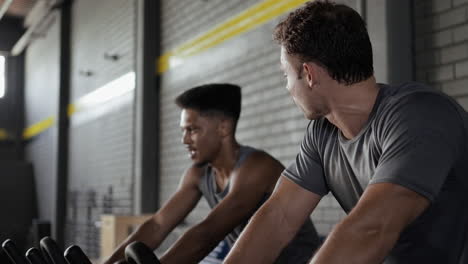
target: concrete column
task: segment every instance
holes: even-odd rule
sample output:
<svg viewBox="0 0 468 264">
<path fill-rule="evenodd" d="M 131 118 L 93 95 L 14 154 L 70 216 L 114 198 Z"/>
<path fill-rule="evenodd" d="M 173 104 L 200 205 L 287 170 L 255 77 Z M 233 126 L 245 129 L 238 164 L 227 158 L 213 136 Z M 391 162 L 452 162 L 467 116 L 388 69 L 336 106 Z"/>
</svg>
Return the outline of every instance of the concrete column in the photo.
<svg viewBox="0 0 468 264">
<path fill-rule="evenodd" d="M 364 0 L 365 2 L 365 16 L 371 40 L 373 46 L 375 75 L 378 82 L 389 83 L 397 83 L 413 80 L 412 51 L 412 30 L 410 1 L 404 0 L 372 0 L 368 1 Z"/>
</svg>

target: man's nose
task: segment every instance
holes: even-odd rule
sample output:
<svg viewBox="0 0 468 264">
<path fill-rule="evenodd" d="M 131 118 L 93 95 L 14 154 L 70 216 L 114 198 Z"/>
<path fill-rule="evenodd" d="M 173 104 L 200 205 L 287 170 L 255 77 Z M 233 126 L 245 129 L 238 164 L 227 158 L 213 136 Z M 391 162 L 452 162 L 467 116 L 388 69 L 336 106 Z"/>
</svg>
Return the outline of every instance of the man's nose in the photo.
<svg viewBox="0 0 468 264">
<path fill-rule="evenodd" d="M 188 144 L 190 143 L 190 138 L 188 134 L 189 133 L 183 132 L 181 140 L 182 143 L 187 145 Z"/>
</svg>

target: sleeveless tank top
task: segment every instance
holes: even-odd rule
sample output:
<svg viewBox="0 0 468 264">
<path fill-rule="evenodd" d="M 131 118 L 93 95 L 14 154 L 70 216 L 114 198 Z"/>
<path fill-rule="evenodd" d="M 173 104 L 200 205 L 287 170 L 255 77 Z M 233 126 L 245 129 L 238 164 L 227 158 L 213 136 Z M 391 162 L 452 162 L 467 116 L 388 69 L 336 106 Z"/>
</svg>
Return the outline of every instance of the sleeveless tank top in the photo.
<svg viewBox="0 0 468 264">
<path fill-rule="evenodd" d="M 295 237 L 282 252 L 281 254 L 275 263 L 306 263 L 311 258 L 314 251 L 318 248 L 320 241 L 317 232 L 309 218 L 301 228 Z M 205 168 L 205 172 L 199 184 L 199 188 L 211 208 L 214 208 L 229 193 L 231 186 L 231 177 L 229 180 L 224 189 L 218 192 L 215 176 L 211 166 L 207 165 Z M 252 215 L 250 215 L 246 220 L 236 227 L 226 236 L 226 240 L 230 247 L 232 247 L 242 231 L 248 223 Z M 251 154 L 260 150 L 247 146 L 240 146 L 238 158 L 233 169 L 238 169 Z M 266 193 L 256 208 L 255 213 L 258 209 L 269 197 L 272 193 Z"/>
<path fill-rule="evenodd" d="M 214 208 L 229 192 L 231 185 L 231 177 L 229 180 L 225 188 L 219 192 L 217 190 L 218 188 L 216 182 L 214 172 L 209 164 L 206 168 L 205 172 L 200 181 L 199 188 L 211 208 Z M 241 146 L 239 150 L 238 160 L 236 161 L 234 169 L 238 169 L 248 156 L 254 152 L 259 151 L 249 146 Z M 243 223 L 235 228 L 231 233 L 227 235 L 226 240 L 231 248 L 247 223 L 248 220 Z M 259 206 L 270 196 L 266 194 Z"/>
</svg>

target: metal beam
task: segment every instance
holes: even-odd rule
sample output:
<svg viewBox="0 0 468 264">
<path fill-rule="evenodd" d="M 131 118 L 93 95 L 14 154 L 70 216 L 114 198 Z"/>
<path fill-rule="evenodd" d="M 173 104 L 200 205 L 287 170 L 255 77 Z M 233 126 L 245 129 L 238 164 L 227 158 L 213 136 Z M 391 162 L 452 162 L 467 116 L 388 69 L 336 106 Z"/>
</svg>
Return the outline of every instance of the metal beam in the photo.
<svg viewBox="0 0 468 264">
<path fill-rule="evenodd" d="M 70 101 L 70 83 L 71 53 L 71 16 L 72 0 L 64 0 L 61 5 L 60 28 L 60 77 L 59 100 L 58 126 L 57 167 L 57 197 L 56 204 L 55 233 L 57 241 L 61 246 L 65 246 L 65 230 L 67 207 L 68 179 L 68 166 L 69 140 L 68 133 L 69 129 L 68 108 Z"/>
<path fill-rule="evenodd" d="M 159 164 L 159 116 L 160 100 L 159 95 L 160 91 L 159 76 L 155 75 L 154 71 L 156 58 L 160 55 L 160 0 L 136 0 L 137 7 L 136 26 L 137 34 L 135 54 L 136 60 L 136 75 L 135 108 L 135 119 L 134 166 L 134 214 L 151 213 L 157 209 L 158 204 Z"/>
<path fill-rule="evenodd" d="M 41 35 L 42 32 L 37 32 L 47 30 L 47 25 L 51 25 L 51 20 L 56 17 L 52 14 L 53 9 L 63 4 L 66 1 L 60 0 L 50 0 L 48 1 L 42 0 L 36 2 L 36 3 L 30 12 L 25 19 L 25 26 L 29 26 L 26 32 L 22 36 L 16 43 L 13 47 L 10 53 L 12 56 L 16 56 L 22 53 L 24 49 L 28 46 L 32 39 L 36 36 Z"/>
<path fill-rule="evenodd" d="M 0 8 L 0 20 L 1 20 L 9 8 L 13 1 L 14 0 L 5 0 L 5 1 L 1 7 Z"/>
</svg>

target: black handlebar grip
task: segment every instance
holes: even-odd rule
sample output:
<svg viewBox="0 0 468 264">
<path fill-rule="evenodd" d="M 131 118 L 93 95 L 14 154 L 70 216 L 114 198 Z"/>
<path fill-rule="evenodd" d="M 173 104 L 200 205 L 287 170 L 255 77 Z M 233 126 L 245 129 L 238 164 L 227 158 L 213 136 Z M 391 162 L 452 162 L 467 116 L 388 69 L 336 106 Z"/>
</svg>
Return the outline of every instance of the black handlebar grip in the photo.
<svg viewBox="0 0 468 264">
<path fill-rule="evenodd" d="M 14 264 L 28 264 L 28 263 L 25 257 L 21 254 L 16 245 L 11 239 L 7 239 L 2 243 L 2 247 L 5 252 L 10 259 Z"/>
<path fill-rule="evenodd" d="M 88 257 L 86 255 L 79 246 L 75 245 L 72 245 L 66 249 L 64 255 L 69 264 L 92 264 Z"/>
<path fill-rule="evenodd" d="M 33 247 L 28 250 L 25 255 L 28 261 L 32 264 L 47 264 L 46 260 L 43 258 L 42 254 L 39 249 Z"/>
<path fill-rule="evenodd" d="M 144 244 L 144 243 L 137 241 L 135 241 L 127 246 L 125 249 L 125 254 L 127 262 L 131 264 L 160 264 L 160 262 L 151 249 Z"/>
<path fill-rule="evenodd" d="M 52 238 L 48 237 L 45 237 L 41 239 L 40 244 L 41 249 L 46 257 L 47 261 L 52 264 L 67 264 L 67 263 L 63 255 L 62 251 L 57 244 Z"/>
</svg>

